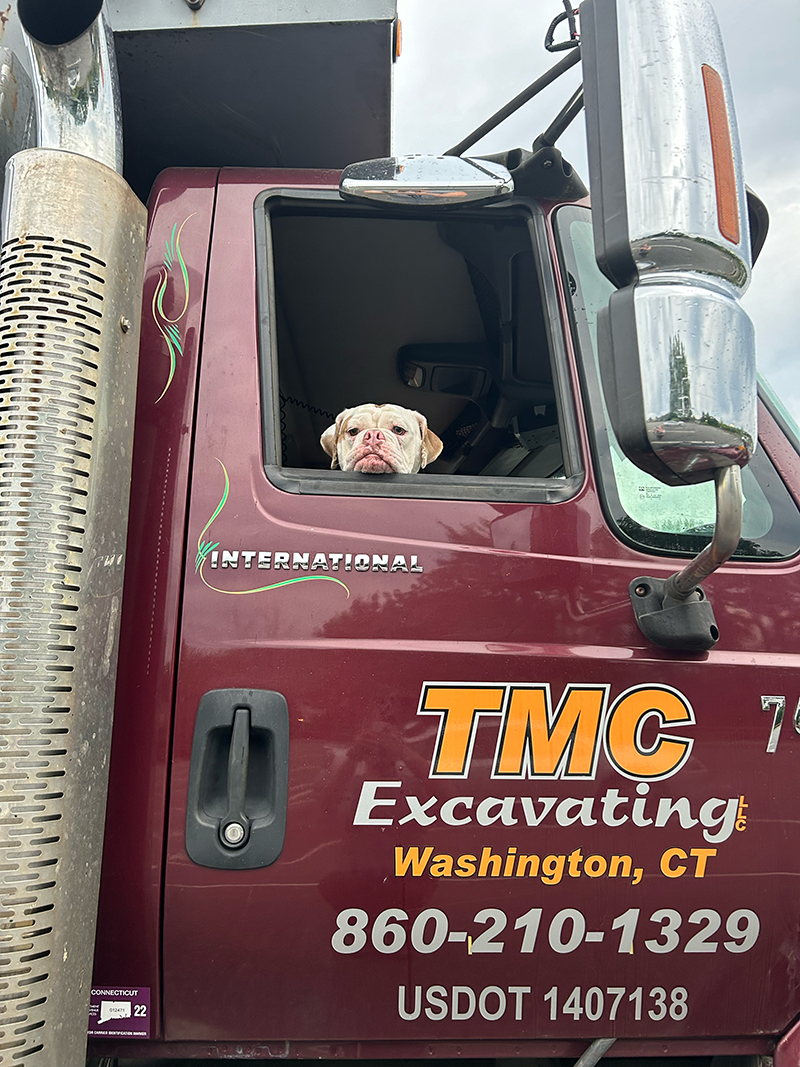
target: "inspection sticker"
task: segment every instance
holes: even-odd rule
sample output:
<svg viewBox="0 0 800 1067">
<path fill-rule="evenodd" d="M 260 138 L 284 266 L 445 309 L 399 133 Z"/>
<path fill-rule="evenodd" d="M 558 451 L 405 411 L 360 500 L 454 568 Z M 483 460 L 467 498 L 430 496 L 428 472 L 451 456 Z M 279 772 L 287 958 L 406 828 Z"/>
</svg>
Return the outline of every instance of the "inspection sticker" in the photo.
<svg viewBox="0 0 800 1067">
<path fill-rule="evenodd" d="M 150 987 L 134 987 L 94 987 L 91 991 L 89 1014 L 88 1037 L 150 1038 Z"/>
</svg>

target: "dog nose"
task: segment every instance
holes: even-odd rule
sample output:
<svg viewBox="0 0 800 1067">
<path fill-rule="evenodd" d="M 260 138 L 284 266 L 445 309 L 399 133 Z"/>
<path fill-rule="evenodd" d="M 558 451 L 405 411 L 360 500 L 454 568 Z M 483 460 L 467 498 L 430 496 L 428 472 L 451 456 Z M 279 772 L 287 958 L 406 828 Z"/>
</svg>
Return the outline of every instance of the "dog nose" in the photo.
<svg viewBox="0 0 800 1067">
<path fill-rule="evenodd" d="M 382 443 L 385 439 L 383 431 L 378 428 L 373 429 L 368 429 L 364 431 L 363 442 L 364 444 Z"/>
</svg>

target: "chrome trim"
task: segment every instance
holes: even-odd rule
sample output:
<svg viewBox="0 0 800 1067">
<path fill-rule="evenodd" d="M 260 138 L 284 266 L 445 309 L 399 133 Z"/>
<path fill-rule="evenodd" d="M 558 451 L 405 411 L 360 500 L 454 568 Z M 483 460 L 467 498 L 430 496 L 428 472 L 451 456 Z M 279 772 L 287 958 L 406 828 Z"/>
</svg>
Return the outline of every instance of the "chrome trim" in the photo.
<svg viewBox="0 0 800 1067">
<path fill-rule="evenodd" d="M 17 55 L 12 49 L 0 46 L 0 189 L 2 185 L 2 173 L 9 158 L 17 152 L 33 146 L 36 128 L 33 85 L 29 76 Z"/>
<path fill-rule="evenodd" d="M 661 269 L 673 269 L 676 245 L 690 268 L 728 278 L 743 292 L 749 283 L 751 260 L 747 208 L 741 153 L 725 54 L 716 17 L 708 0 L 616 0 L 624 166 L 630 244 L 640 275 Z M 739 240 L 737 244 L 723 236 L 719 228 L 714 160 L 702 68 L 709 65 L 721 78 L 729 119 L 738 204 Z"/>
<path fill-rule="evenodd" d="M 38 128 L 38 146 L 42 148 L 59 148 L 95 159 L 121 174 L 123 157 L 121 105 L 113 37 L 105 15 L 102 11 L 92 24 L 76 39 L 63 44 L 52 45 L 39 42 L 25 32 L 33 68 Z"/>
<path fill-rule="evenodd" d="M 716 17 L 708 0 L 585 0 L 583 7 L 587 124 L 597 262 L 618 291 L 610 296 L 608 316 L 597 320 L 602 380 L 617 438 L 627 458 L 667 484 L 711 480 L 717 467 L 747 464 L 757 444 L 755 329 L 739 302 L 750 281 L 751 257 L 747 199 L 727 65 Z"/>
<path fill-rule="evenodd" d="M 652 450 L 674 473 L 688 475 L 733 463 L 743 467 L 749 460 L 757 443 L 757 399 L 754 326 L 731 287 L 701 274 L 658 274 L 636 285 L 633 293 L 646 432 Z"/>
<path fill-rule="evenodd" d="M 768 712 L 774 704 L 775 710 L 769 738 L 766 748 L 766 754 L 774 754 L 777 750 L 786 706 L 786 698 L 783 696 L 761 696 L 762 711 Z M 798 703 L 798 708 L 795 714 L 795 727 L 796 725 L 797 711 L 800 711 L 800 703 Z"/>
<path fill-rule="evenodd" d="M 495 200 L 512 196 L 514 189 L 513 177 L 505 167 L 495 162 L 451 156 L 405 155 L 350 164 L 342 173 L 339 189 L 343 198 L 393 204 L 406 204 L 412 207 L 429 206 L 455 206 L 479 200 Z"/>
<path fill-rule="evenodd" d="M 716 477 L 716 521 L 712 541 L 691 561 L 684 568 L 667 579 L 664 589 L 665 601 L 686 601 L 702 581 L 729 559 L 738 545 L 741 535 L 743 495 L 741 485 L 741 469 L 737 466 L 728 466 L 718 471 Z"/>
</svg>

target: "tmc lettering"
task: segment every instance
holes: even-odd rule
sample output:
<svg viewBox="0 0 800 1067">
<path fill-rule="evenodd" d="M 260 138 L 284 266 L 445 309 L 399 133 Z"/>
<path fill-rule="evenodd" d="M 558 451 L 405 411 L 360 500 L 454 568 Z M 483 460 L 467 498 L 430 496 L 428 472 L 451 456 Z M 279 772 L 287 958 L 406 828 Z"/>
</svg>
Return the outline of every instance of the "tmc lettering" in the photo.
<svg viewBox="0 0 800 1067">
<path fill-rule="evenodd" d="M 683 694 L 665 685 L 642 685 L 626 690 L 609 706 L 609 685 L 567 685 L 554 709 L 549 683 L 483 685 L 424 683 L 417 714 L 439 717 L 439 728 L 429 778 L 466 778 L 469 774 L 478 721 L 482 716 L 494 717 L 498 725 L 492 779 L 559 778 L 594 779 L 601 746 L 613 768 L 626 777 L 642 781 L 662 780 L 676 773 L 688 760 L 694 740 L 673 732 L 695 724 L 693 709 Z"/>
</svg>

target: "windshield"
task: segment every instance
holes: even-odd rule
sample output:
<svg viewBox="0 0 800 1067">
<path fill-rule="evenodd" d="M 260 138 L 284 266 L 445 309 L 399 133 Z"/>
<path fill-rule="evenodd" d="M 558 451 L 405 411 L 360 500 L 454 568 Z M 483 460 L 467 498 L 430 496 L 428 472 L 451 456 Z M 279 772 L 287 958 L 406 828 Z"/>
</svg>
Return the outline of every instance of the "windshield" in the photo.
<svg viewBox="0 0 800 1067">
<path fill-rule="evenodd" d="M 557 212 L 557 226 L 572 304 L 577 340 L 583 363 L 584 379 L 598 447 L 598 466 L 607 512 L 616 531 L 638 547 L 663 553 L 689 555 L 701 549 L 713 531 L 715 520 L 715 495 L 713 482 L 682 486 L 667 486 L 638 468 L 624 456 L 613 433 L 600 386 L 597 358 L 597 314 L 608 302 L 613 287 L 596 266 L 590 211 L 570 205 Z M 785 557 L 794 554 L 800 545 L 800 516 L 763 450 L 757 450 L 752 462 L 741 471 L 744 499 L 742 538 L 735 554 L 744 558 Z"/>
</svg>

